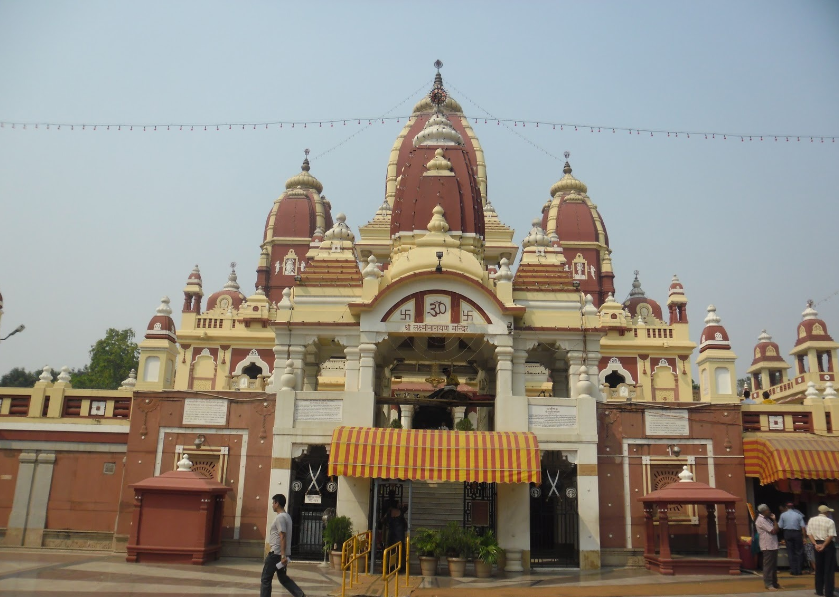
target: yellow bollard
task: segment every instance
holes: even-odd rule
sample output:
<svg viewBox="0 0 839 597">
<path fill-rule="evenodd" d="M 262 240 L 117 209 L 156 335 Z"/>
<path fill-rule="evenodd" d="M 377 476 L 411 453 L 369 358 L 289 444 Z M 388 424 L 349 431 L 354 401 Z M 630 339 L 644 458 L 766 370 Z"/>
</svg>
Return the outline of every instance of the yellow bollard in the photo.
<svg viewBox="0 0 839 597">
<path fill-rule="evenodd" d="M 410 583 L 410 534 L 407 534 L 405 541 L 405 560 L 404 558 L 405 566 L 405 587 L 408 587 Z"/>
</svg>

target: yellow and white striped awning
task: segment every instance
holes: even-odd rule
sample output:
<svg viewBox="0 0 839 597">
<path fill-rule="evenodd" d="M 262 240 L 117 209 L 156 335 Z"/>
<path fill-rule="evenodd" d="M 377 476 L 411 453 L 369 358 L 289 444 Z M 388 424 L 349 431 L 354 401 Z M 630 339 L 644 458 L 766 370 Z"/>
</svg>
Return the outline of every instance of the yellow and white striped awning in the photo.
<svg viewBox="0 0 839 597">
<path fill-rule="evenodd" d="M 353 477 L 460 482 L 541 483 L 540 455 L 536 436 L 528 432 L 499 432 L 395 429 L 385 428 L 339 427 L 333 432 L 329 461 L 329 474 Z"/>
<path fill-rule="evenodd" d="M 839 437 L 764 437 L 745 438 L 743 442 L 746 476 L 758 477 L 761 484 L 767 484 L 782 479 L 839 480 Z"/>
</svg>

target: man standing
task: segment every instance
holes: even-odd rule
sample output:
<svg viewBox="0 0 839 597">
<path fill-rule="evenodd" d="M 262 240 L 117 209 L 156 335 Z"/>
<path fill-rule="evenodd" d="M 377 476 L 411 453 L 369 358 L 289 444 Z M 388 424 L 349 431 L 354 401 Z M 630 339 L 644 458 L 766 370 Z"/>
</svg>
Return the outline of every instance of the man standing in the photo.
<svg viewBox="0 0 839 597">
<path fill-rule="evenodd" d="M 780 588 L 777 579 L 777 554 L 779 546 L 777 534 L 779 530 L 775 517 L 766 504 L 760 504 L 758 508 L 759 515 L 754 523 L 759 535 L 759 543 L 761 551 L 763 555 L 763 577 L 765 588 L 772 591 Z"/>
<path fill-rule="evenodd" d="M 836 524 L 828 515 L 833 509 L 821 504 L 818 509 L 819 515 L 810 519 L 808 526 L 808 534 L 815 547 L 815 591 L 817 595 L 825 597 L 834 597 L 834 578 L 836 563 L 836 551 L 835 547 L 836 533 Z"/>
<path fill-rule="evenodd" d="M 806 532 L 806 526 L 803 515 L 800 511 L 796 509 L 794 503 L 790 502 L 786 504 L 786 509 L 780 516 L 778 520 L 778 527 L 782 530 L 787 549 L 790 571 L 790 575 L 801 575 L 804 554 L 803 539 Z"/>
<path fill-rule="evenodd" d="M 288 557 L 291 552 L 292 522 L 291 517 L 285 512 L 286 498 L 281 494 L 277 494 L 272 497 L 272 509 L 277 515 L 268 530 L 268 540 L 271 550 L 265 558 L 261 579 L 261 586 L 260 597 L 270 597 L 272 593 L 272 583 L 275 572 L 282 586 L 295 597 L 305 597 L 304 593 L 296 583 L 288 577 Z"/>
</svg>

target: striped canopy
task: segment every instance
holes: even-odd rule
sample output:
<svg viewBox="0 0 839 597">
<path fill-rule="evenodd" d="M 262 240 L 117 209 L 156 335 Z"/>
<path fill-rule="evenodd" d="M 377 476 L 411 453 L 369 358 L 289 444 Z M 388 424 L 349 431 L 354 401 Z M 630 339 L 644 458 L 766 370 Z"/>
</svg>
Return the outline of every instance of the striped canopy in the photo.
<svg viewBox="0 0 839 597">
<path fill-rule="evenodd" d="M 839 480 L 839 438 L 833 437 L 764 437 L 744 438 L 745 476 L 757 477 L 763 485 L 782 479 Z"/>
<path fill-rule="evenodd" d="M 461 482 L 530 483 L 541 484 L 541 470 L 538 443 L 534 434 L 527 432 L 499 432 L 395 429 L 387 428 L 339 427 L 333 431 L 329 461 L 329 474 L 352 477 Z"/>
</svg>

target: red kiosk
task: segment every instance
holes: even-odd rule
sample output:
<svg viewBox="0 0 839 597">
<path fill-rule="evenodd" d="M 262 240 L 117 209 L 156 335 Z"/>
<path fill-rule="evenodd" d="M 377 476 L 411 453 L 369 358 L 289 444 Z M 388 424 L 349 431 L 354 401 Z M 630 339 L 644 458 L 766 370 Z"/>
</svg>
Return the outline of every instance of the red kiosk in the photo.
<svg viewBox="0 0 839 597">
<path fill-rule="evenodd" d="M 665 575 L 684 574 L 720 574 L 739 575 L 741 562 L 739 555 L 735 514 L 735 503 L 743 499 L 706 484 L 693 481 L 693 476 L 685 465 L 679 476 L 679 481 L 637 499 L 643 503 L 644 509 L 646 534 L 644 555 L 646 568 L 656 570 Z M 671 553 L 668 514 L 668 505 L 705 505 L 707 515 L 708 556 L 683 556 Z M 724 504 L 726 513 L 726 555 L 720 556 L 716 540 L 716 504 Z M 653 512 L 654 505 L 658 507 L 659 539 L 659 550 L 656 554 L 656 535 Z"/>
<path fill-rule="evenodd" d="M 134 508 L 131 533 L 127 549 L 127 562 L 145 562 L 190 563 L 200 565 L 208 561 L 218 559 L 221 546 L 221 529 L 225 495 L 231 488 L 192 471 L 188 455 L 184 454 L 183 458 L 178 464 L 178 470 L 144 480 L 131 486 L 134 490 Z"/>
</svg>

